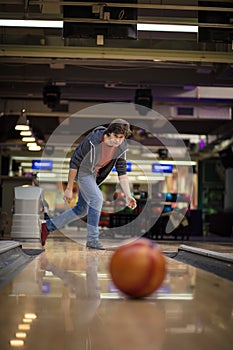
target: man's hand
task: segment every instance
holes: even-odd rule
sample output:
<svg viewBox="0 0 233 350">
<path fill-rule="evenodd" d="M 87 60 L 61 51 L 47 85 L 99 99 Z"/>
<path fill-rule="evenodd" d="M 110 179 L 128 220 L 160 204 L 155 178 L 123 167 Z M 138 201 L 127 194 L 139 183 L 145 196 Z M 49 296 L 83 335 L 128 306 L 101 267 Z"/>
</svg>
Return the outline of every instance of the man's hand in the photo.
<svg viewBox="0 0 233 350">
<path fill-rule="evenodd" d="M 63 199 L 68 203 L 70 203 L 72 199 L 73 195 L 73 188 L 74 180 L 77 174 L 77 169 L 74 169 L 70 168 L 69 171 L 68 177 L 68 181 L 66 189 L 64 192 L 64 196 Z"/>
<path fill-rule="evenodd" d="M 72 201 L 73 194 L 73 190 L 71 189 L 66 188 L 65 192 L 64 193 L 64 198 L 63 196 L 64 201 L 67 201 L 65 202 L 70 203 L 71 199 Z"/>
<path fill-rule="evenodd" d="M 137 204 L 136 200 L 131 196 L 130 188 L 127 174 L 125 174 L 120 176 L 119 175 L 119 179 L 121 187 L 125 195 L 126 199 L 126 204 L 129 208 L 134 209 L 136 208 Z"/>
<path fill-rule="evenodd" d="M 129 208 L 134 209 L 137 207 L 137 203 L 135 199 L 136 198 L 134 198 L 131 196 L 127 196 L 126 199 L 126 204 Z"/>
</svg>

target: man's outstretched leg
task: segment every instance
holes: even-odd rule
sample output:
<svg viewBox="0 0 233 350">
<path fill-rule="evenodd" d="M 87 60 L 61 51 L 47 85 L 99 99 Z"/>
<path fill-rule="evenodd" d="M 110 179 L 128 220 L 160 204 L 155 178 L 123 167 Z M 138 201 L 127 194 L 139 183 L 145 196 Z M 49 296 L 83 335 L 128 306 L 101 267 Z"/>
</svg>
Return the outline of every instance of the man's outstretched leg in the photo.
<svg viewBox="0 0 233 350">
<path fill-rule="evenodd" d="M 41 242 L 42 246 L 44 246 L 46 242 L 46 240 L 50 232 L 52 232 L 58 229 L 61 229 L 66 225 L 74 221 L 83 217 L 87 214 L 87 205 L 82 196 L 80 194 L 79 197 L 78 201 L 74 207 L 63 212 L 63 213 L 56 217 L 52 219 L 47 219 L 41 226 Z"/>
</svg>

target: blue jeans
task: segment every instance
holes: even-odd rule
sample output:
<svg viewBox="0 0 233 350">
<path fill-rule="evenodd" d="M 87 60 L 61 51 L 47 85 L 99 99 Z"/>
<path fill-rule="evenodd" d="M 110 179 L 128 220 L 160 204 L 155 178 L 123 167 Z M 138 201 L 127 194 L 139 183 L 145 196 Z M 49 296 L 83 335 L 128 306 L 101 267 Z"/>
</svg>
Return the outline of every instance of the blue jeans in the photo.
<svg viewBox="0 0 233 350">
<path fill-rule="evenodd" d="M 98 225 L 103 202 L 103 197 L 101 191 L 96 183 L 96 175 L 78 175 L 78 200 L 76 204 L 73 208 L 67 210 L 60 215 L 52 219 L 46 220 L 46 225 L 49 231 L 54 231 L 63 228 L 65 225 L 70 223 L 87 215 L 87 240 L 98 239 L 99 235 L 99 230 Z"/>
</svg>

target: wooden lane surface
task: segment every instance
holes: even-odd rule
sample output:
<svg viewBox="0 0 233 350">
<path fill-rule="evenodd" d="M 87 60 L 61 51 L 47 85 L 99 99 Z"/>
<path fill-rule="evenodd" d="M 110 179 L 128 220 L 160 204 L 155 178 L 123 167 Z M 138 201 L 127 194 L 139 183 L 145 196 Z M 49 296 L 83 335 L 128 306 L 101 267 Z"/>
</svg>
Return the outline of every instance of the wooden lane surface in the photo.
<svg viewBox="0 0 233 350">
<path fill-rule="evenodd" d="M 167 350 L 176 349 L 203 350 L 209 348 L 213 350 L 232 350 L 233 337 L 232 333 L 233 319 L 232 313 L 233 307 L 233 283 L 207 272 L 171 259 L 167 258 L 168 272 L 162 287 L 151 296 L 142 300 L 133 300 L 125 297 L 114 288 L 108 272 L 108 264 L 112 251 L 93 251 L 87 250 L 71 241 L 57 242 L 50 240 L 46 246 L 46 251 L 38 256 L 17 275 L 13 280 L 0 290 L 0 298 L 1 310 L 0 317 L 1 327 L 0 332 L 1 349 L 12 349 L 8 342 L 17 339 L 15 333 L 25 325 L 30 329 L 23 331 L 26 337 L 21 339 L 24 343 L 22 349 L 31 350 L 43 349 L 70 350 L 74 349 L 83 350 L 89 349 L 100 350 L 148 350 L 152 349 Z M 25 313 L 34 314 L 36 318 L 30 324 L 23 320 Z"/>
</svg>

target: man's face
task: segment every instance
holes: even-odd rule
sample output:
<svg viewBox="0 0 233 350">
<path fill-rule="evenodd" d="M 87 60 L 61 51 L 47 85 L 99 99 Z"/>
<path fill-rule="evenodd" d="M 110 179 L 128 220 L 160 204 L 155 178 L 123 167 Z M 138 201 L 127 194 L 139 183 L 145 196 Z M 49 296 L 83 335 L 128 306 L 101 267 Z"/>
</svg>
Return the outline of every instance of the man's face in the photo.
<svg viewBox="0 0 233 350">
<path fill-rule="evenodd" d="M 113 147 L 117 147 L 123 142 L 125 138 L 124 134 L 120 134 L 110 133 L 109 137 L 107 134 L 104 141 L 108 146 Z"/>
</svg>

